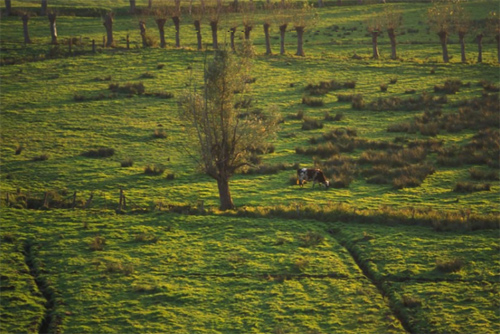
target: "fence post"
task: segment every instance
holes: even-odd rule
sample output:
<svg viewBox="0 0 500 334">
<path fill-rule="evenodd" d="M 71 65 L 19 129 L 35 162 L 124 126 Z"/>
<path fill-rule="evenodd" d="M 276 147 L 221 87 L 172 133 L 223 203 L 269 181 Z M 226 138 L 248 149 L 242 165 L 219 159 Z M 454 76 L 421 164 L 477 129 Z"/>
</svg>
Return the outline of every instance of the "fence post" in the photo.
<svg viewBox="0 0 500 334">
<path fill-rule="evenodd" d="M 88 200 L 86 201 L 85 205 L 85 209 L 87 209 L 90 205 L 92 201 L 93 197 L 93 193 L 92 192 Z"/>
<path fill-rule="evenodd" d="M 93 39 L 92 42 L 92 52 L 95 53 L 96 53 L 95 39 Z"/>
<path fill-rule="evenodd" d="M 77 193 L 75 190 L 73 196 L 72 208 L 73 210 L 76 206 L 76 201 Z"/>
<path fill-rule="evenodd" d="M 126 39 L 126 43 L 127 49 L 130 49 L 130 45 L 129 34 L 127 34 Z"/>
<path fill-rule="evenodd" d="M 70 36 L 68 43 L 68 48 L 70 55 L 72 52 L 72 39 Z"/>
<path fill-rule="evenodd" d="M 45 192 L 44 197 L 44 202 L 43 207 L 48 209 L 49 208 L 48 201 L 48 192 Z"/>
<path fill-rule="evenodd" d="M 6 203 L 7 207 L 10 207 L 10 201 L 9 194 L 7 191 L 6 196 Z"/>
</svg>

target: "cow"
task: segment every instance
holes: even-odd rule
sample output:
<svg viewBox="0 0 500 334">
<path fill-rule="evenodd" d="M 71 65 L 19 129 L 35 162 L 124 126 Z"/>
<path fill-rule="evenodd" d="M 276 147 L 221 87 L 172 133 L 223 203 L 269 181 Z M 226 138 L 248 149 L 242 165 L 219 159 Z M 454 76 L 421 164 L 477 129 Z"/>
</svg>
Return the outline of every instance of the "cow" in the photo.
<svg viewBox="0 0 500 334">
<path fill-rule="evenodd" d="M 301 168 L 297 170 L 297 184 L 299 184 L 302 188 L 305 181 L 312 181 L 313 183 L 313 188 L 315 184 L 316 183 L 322 184 L 327 188 L 330 186 L 329 181 L 326 180 L 324 173 L 319 169 Z"/>
</svg>

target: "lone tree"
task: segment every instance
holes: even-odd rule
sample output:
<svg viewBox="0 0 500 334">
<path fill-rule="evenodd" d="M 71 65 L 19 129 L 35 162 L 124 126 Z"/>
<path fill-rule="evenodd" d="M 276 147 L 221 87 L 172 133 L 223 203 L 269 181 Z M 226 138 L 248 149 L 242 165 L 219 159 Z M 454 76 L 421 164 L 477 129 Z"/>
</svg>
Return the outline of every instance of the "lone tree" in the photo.
<svg viewBox="0 0 500 334">
<path fill-rule="evenodd" d="M 439 37 L 442 48 L 443 57 L 443 61 L 448 64 L 449 58 L 447 45 L 448 37 L 453 28 L 453 3 L 450 1 L 440 1 L 435 3 L 428 11 L 428 19 L 431 29 L 435 31 Z"/>
<path fill-rule="evenodd" d="M 191 13 L 193 19 L 193 23 L 194 25 L 197 37 L 197 48 L 198 50 L 202 50 L 202 42 L 201 25 L 203 18 L 204 12 L 202 8 L 200 7 L 194 7 Z"/>
<path fill-rule="evenodd" d="M 174 0 L 174 5 L 170 10 L 171 17 L 174 24 L 175 30 L 175 45 L 178 49 L 180 46 L 180 26 L 181 12 L 181 8 L 180 4 L 181 0 Z"/>
<path fill-rule="evenodd" d="M 285 0 L 282 0 L 276 8 L 275 14 L 276 18 L 276 22 L 278 22 L 280 33 L 280 55 L 285 55 L 285 38 L 288 25 L 290 23 L 291 17 L 290 13 L 291 11 L 291 3 Z"/>
<path fill-rule="evenodd" d="M 266 3 L 265 8 L 264 6 L 265 13 L 263 21 L 263 27 L 265 38 L 266 51 L 266 55 L 272 55 L 271 45 L 270 38 L 270 28 L 273 21 L 273 15 L 274 5 L 271 3 Z"/>
<path fill-rule="evenodd" d="M 248 96 L 245 97 L 245 88 L 248 77 L 248 58 L 237 59 L 228 50 L 216 50 L 214 57 L 205 68 L 203 89 L 199 92 L 195 89 L 185 94 L 179 103 L 179 116 L 190 125 L 188 133 L 193 144 L 190 154 L 197 162 L 202 171 L 217 181 L 221 210 L 235 209 L 229 186 L 229 181 L 236 171 L 249 165 L 250 151 L 252 147 L 261 147 L 268 138 L 276 132 L 277 126 L 276 117 L 249 112 L 242 113 L 239 106 L 249 104 L 241 102 L 249 101 Z"/>
</svg>

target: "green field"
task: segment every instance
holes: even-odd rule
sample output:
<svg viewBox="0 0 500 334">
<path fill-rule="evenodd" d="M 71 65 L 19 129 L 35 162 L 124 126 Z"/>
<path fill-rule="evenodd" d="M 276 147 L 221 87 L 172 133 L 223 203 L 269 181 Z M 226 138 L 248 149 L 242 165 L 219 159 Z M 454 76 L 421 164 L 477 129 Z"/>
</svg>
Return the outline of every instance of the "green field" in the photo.
<svg viewBox="0 0 500 334">
<path fill-rule="evenodd" d="M 336 6 L 334 1 L 318 11 L 318 19 L 305 30 L 305 57 L 295 57 L 296 33 L 290 24 L 286 39 L 287 55 L 279 55 L 279 32 L 276 22 L 271 27 L 273 56 L 266 56 L 261 11 L 254 17 L 251 95 L 253 110 L 277 109 L 282 119 L 270 153 L 259 155 L 255 166 L 232 177 L 230 185 L 236 211 L 218 212 L 217 182 L 200 172 L 186 150 L 191 145 L 176 105 L 191 77 L 201 82 L 204 62 L 212 57 L 210 28 L 206 20 L 201 24 L 205 51 L 197 51 L 193 21 L 186 13 L 181 22 L 181 48 L 175 48 L 173 23 L 166 23 L 167 48 L 142 48 L 137 21 L 145 18 L 150 35 L 157 39 L 156 25 L 150 16 L 128 14 L 128 2 L 78 0 L 71 3 L 53 0 L 48 3 L 62 13 L 57 20 L 60 45 L 51 46 L 47 17 L 32 16 L 29 22 L 32 44 L 23 45 L 22 21 L 15 15 L 0 20 L 0 216 L 1 222 L 0 333 L 498 333 L 500 329 L 500 211 L 498 95 L 500 75 L 494 34 L 486 34 L 483 40 L 483 62 L 478 64 L 474 29 L 467 36 L 467 63 L 461 63 L 457 34 L 449 36 L 450 63 L 443 63 L 438 36 L 428 29 L 426 13 L 431 3 L 398 3 Z M 403 24 L 398 31 L 398 60 L 391 60 L 389 40 L 385 33 L 379 37 L 380 60 L 371 59 L 371 39 L 366 30 L 367 19 L 390 5 L 403 12 Z M 335 186 L 327 189 L 295 185 L 296 168 L 316 166 L 323 168 Z M 114 25 L 116 48 L 102 48 L 104 29 L 100 16 L 88 16 L 111 9 L 117 13 Z M 472 1 L 464 3 L 473 20 L 483 20 L 499 6 L 493 1 Z M 423 169 L 433 170 L 416 185 L 399 186 L 397 174 Z M 334 79 L 341 87 L 313 97 L 306 86 Z M 145 94 L 113 93 L 109 85 L 144 84 Z M 405 162 L 395 161 L 392 166 L 366 161 L 368 156 L 400 154 Z M 221 20 L 219 42 L 229 41 L 229 23 L 241 17 L 231 13 Z M 39 1 L 12 1 L 14 10 L 39 11 Z M 111 157 L 88 157 L 81 154 L 102 147 L 115 150 Z M 340 101 L 344 95 L 362 95 L 363 107 Z M 339 160 L 349 167 L 349 184 L 341 184 Z M 145 175 L 145 166 L 160 165 L 166 170 L 159 175 Z M 454 93 L 439 92 L 439 86 L 459 81 Z M 302 103 L 303 97 L 321 99 L 322 105 L 315 108 Z M 125 193 L 128 205 L 118 212 L 120 189 Z M 303 130 L 307 121 L 321 123 L 321 129 Z M 428 98 L 428 103 L 407 108 L 408 102 Z M 415 146 L 421 147 L 418 159 L 411 155 Z M 76 38 L 71 51 L 64 40 Z M 126 35 L 130 35 L 131 49 L 126 48 Z M 91 40 L 97 43 L 97 53 L 92 52 Z M 147 1 L 136 1 L 139 7 L 147 7 Z M 411 130 L 393 132 L 397 126 Z M 121 167 L 127 158 L 133 165 Z M 343 85 L 354 81 L 354 89 Z M 333 151 L 318 153 L 327 146 Z"/>
</svg>

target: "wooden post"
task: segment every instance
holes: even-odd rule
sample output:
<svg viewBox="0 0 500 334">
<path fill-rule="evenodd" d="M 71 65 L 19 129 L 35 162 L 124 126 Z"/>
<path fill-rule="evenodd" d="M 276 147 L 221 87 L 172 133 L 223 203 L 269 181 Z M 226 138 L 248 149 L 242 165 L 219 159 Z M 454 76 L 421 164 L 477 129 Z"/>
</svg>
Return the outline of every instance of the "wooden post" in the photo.
<svg viewBox="0 0 500 334">
<path fill-rule="evenodd" d="M 72 52 L 72 39 L 70 36 L 68 43 L 68 50 L 71 55 Z"/>
<path fill-rule="evenodd" d="M 123 189 L 120 189 L 120 194 L 119 205 L 118 212 L 122 212 L 123 202 Z"/>
<path fill-rule="evenodd" d="M 96 53 L 96 49 L 95 40 L 94 38 L 92 41 L 92 52 L 95 53 Z"/>
<path fill-rule="evenodd" d="M 6 203 L 7 207 L 10 207 L 10 201 L 9 194 L 7 191 L 6 196 Z"/>
<path fill-rule="evenodd" d="M 130 49 L 130 45 L 129 34 L 127 34 L 126 39 L 126 43 L 127 49 Z"/>
<path fill-rule="evenodd" d="M 198 200 L 197 204 L 197 208 L 199 212 L 203 213 L 205 212 L 204 207 L 204 200 Z"/>
<path fill-rule="evenodd" d="M 43 207 L 45 208 L 49 208 L 48 201 L 48 192 L 45 192 L 44 198 L 44 202 Z"/>
</svg>

